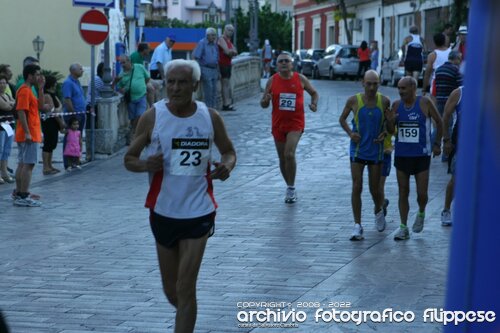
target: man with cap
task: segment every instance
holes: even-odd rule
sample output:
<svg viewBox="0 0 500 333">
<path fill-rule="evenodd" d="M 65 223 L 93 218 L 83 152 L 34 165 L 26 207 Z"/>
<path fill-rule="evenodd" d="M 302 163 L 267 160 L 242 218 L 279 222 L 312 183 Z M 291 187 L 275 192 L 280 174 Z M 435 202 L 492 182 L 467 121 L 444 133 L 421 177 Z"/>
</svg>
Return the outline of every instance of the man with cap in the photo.
<svg viewBox="0 0 500 333">
<path fill-rule="evenodd" d="M 460 71 L 463 75 L 465 73 L 465 69 L 466 49 L 466 39 L 468 31 L 467 26 L 460 26 L 458 31 L 457 34 L 457 40 L 452 49 L 461 53 L 462 57 L 462 62 L 460 66 Z"/>
<path fill-rule="evenodd" d="M 166 37 L 165 41 L 156 47 L 151 58 L 150 69 L 151 78 L 155 80 L 164 80 L 164 72 L 163 68 L 168 62 L 172 60 L 172 48 L 176 41 L 176 36 L 173 34 L 171 34 Z"/>
</svg>

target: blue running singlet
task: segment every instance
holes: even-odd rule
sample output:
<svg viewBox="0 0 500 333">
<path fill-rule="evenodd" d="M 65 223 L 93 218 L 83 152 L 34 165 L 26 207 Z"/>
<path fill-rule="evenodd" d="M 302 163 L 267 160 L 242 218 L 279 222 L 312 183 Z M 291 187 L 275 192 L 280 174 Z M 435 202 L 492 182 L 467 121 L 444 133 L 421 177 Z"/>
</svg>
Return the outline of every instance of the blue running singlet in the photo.
<svg viewBox="0 0 500 333">
<path fill-rule="evenodd" d="M 377 92 L 376 99 L 376 107 L 368 108 L 364 103 L 361 92 L 356 95 L 358 108 L 354 115 L 352 122 L 352 131 L 359 133 L 361 139 L 357 144 L 351 140 L 350 151 L 350 155 L 351 159 L 356 158 L 369 161 L 383 161 L 383 143 L 376 143 L 374 142 L 383 130 L 384 116 L 382 101 L 382 95 Z"/>
<path fill-rule="evenodd" d="M 422 111 L 420 107 L 421 96 L 418 96 L 415 103 L 411 108 L 407 109 L 401 100 L 397 111 L 398 115 L 396 119 L 396 123 L 397 129 L 395 145 L 395 156 L 407 157 L 430 156 L 432 151 L 431 146 L 431 119 L 426 116 Z"/>
</svg>

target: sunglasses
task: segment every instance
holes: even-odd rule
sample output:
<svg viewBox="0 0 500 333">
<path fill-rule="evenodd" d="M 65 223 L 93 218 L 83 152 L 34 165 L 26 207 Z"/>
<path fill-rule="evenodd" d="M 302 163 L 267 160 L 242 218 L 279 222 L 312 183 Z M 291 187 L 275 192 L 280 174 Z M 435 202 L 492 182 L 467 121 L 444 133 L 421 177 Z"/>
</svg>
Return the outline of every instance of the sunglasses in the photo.
<svg viewBox="0 0 500 333">
<path fill-rule="evenodd" d="M 288 59 L 281 59 L 276 62 L 280 63 L 288 63 L 291 61 Z"/>
</svg>

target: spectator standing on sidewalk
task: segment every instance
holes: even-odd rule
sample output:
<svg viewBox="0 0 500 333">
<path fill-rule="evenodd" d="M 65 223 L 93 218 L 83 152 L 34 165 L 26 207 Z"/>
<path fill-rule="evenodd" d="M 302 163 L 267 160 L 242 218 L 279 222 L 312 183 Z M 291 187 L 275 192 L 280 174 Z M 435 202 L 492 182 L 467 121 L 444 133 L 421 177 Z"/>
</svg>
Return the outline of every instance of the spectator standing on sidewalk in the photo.
<svg viewBox="0 0 500 333">
<path fill-rule="evenodd" d="M 121 93 L 130 97 L 125 97 L 125 101 L 127 104 L 128 114 L 131 126 L 131 138 L 133 138 L 138 121 L 142 114 L 146 111 L 147 107 L 146 95 L 147 93 L 147 85 L 150 79 L 149 73 L 146 70 L 142 64 L 132 64 L 129 57 L 126 55 L 121 55 L 119 59 L 121 65 L 123 69 L 122 73 L 116 78 L 118 88 Z"/>
<path fill-rule="evenodd" d="M 204 103 L 211 108 L 217 108 L 217 83 L 220 77 L 220 74 L 218 66 L 219 60 L 219 49 L 216 41 L 217 37 L 216 29 L 212 28 L 206 28 L 206 37 L 200 40 L 193 52 L 193 58 L 199 63 L 201 70 L 201 78 Z"/>
<path fill-rule="evenodd" d="M 427 96 L 416 96 L 417 82 L 413 77 L 405 76 L 398 82 L 398 89 L 401 99 L 394 102 L 391 111 L 386 114 L 388 133 L 394 133 L 397 127 L 394 165 L 397 171 L 397 177 L 399 193 L 399 209 L 401 222 L 400 227 L 394 237 L 395 240 L 406 240 L 410 238 L 407 222 L 409 211 L 409 204 L 410 178 L 413 174 L 416 182 L 417 198 L 419 209 L 412 229 L 414 233 L 420 233 L 424 228 L 425 210 L 428 200 L 428 193 L 429 171 L 431 154 L 435 157 L 441 155 L 442 120 L 433 102 Z M 435 121 L 438 127 L 436 141 L 432 142 L 430 137 L 431 125 L 431 119 Z"/>
<path fill-rule="evenodd" d="M 371 57 L 371 53 L 366 41 L 362 41 L 359 48 L 357 50 L 357 55 L 359 59 L 358 71 L 357 76 L 357 80 L 358 80 L 363 77 L 364 73 L 368 70 L 370 69 Z"/>
<path fill-rule="evenodd" d="M 460 52 L 462 56 L 462 61 L 460 65 L 460 71 L 463 75 L 465 73 L 466 55 L 467 48 L 466 47 L 466 42 L 468 31 L 468 30 L 467 26 L 460 26 L 458 31 L 457 34 L 457 39 L 456 43 L 452 46 L 452 50 L 454 50 Z"/>
<path fill-rule="evenodd" d="M 14 85 L 10 82 L 11 78 L 12 80 L 13 74 L 10 68 L 10 65 L 6 64 L 1 64 L 0 67 L 0 76 L 2 76 L 6 79 L 7 85 L 5 92 L 8 95 L 13 98 L 15 98 L 15 91 L 16 93 L 15 85 Z"/>
<path fill-rule="evenodd" d="M 104 73 L 104 63 L 100 62 L 96 69 L 96 73 L 94 77 L 94 81 L 95 93 L 96 98 L 99 97 L 99 92 L 103 89 L 104 85 L 103 79 Z M 91 117 L 95 117 L 95 128 L 99 127 L 98 126 L 97 121 L 98 109 L 98 105 L 99 104 L 95 103 L 94 108 L 94 114 L 89 116 L 87 119 L 86 129 L 91 129 Z M 92 105 L 91 104 L 91 89 L 90 84 L 87 91 L 86 101 L 87 105 L 86 104 L 86 109 L 90 114 Z"/>
<path fill-rule="evenodd" d="M 14 98 L 7 94 L 6 90 L 8 86 L 7 78 L 2 74 L 0 74 L 0 184 L 9 183 L 13 183 L 14 181 L 8 171 L 8 159 L 10 155 L 12 147 L 14 135 L 14 118 L 13 114 L 14 110 L 15 102 Z"/>
<path fill-rule="evenodd" d="M 271 62 L 273 58 L 273 52 L 272 47 L 269 40 L 265 38 L 265 42 L 263 47 L 262 50 L 263 68 L 264 68 L 263 78 L 269 78 L 270 76 L 270 70 Z"/>
<path fill-rule="evenodd" d="M 232 65 L 231 60 L 237 53 L 236 47 L 232 44 L 231 39 L 234 33 L 234 27 L 230 24 L 225 26 L 224 30 L 223 35 L 219 37 L 218 41 L 219 53 L 219 66 L 221 77 L 221 92 L 223 104 L 222 111 L 235 111 L 235 109 L 232 105 L 232 94 L 230 82 Z"/>
<path fill-rule="evenodd" d="M 58 115 L 56 115 L 62 111 L 62 105 L 56 93 L 57 80 L 54 76 L 50 75 L 46 77 L 44 92 L 44 103 L 49 106 L 49 110 L 44 113 L 44 119 L 41 120 L 43 135 L 43 146 L 42 150 L 43 172 L 44 175 L 51 175 L 60 172 L 60 170 L 53 167 L 52 163 L 53 151 L 57 148 L 59 132 L 64 133 L 65 127 L 64 119 Z"/>
<path fill-rule="evenodd" d="M 124 158 L 125 166 L 131 172 L 150 172 L 150 188 L 145 204 L 150 210 L 150 225 L 155 238 L 164 292 L 168 300 L 176 309 L 175 332 L 194 332 L 197 313 L 196 284 L 199 271 L 208 237 L 214 233 L 215 214 L 217 206 L 212 191 L 212 179 L 227 180 L 236 162 L 236 154 L 232 143 L 228 136 L 221 116 L 213 108 L 207 108 L 205 104 L 192 99 L 193 94 L 197 89 L 200 78 L 200 67 L 195 61 L 177 59 L 169 63 L 166 69 L 166 90 L 168 102 L 162 101 L 155 103 L 153 108 L 149 109 L 139 121 L 137 133 Z M 212 163 L 211 149 L 215 143 L 221 157 L 221 161 Z M 140 154 L 146 148 L 146 160 L 140 160 Z"/>
<path fill-rule="evenodd" d="M 156 47 L 151 58 L 150 69 L 150 77 L 154 80 L 160 80 L 164 81 L 164 68 L 172 59 L 172 50 L 174 45 L 176 41 L 176 36 L 173 34 L 169 34 L 166 38 L 161 44 Z"/>
<path fill-rule="evenodd" d="M 69 121 L 68 124 L 66 145 L 63 153 L 68 162 L 68 168 L 66 168 L 66 171 L 70 171 L 74 169 L 80 169 L 80 160 L 82 148 L 82 141 L 81 132 L 79 129 L 79 122 L 76 117 L 72 117 Z"/>
<path fill-rule="evenodd" d="M 146 59 L 148 59 L 150 53 L 150 49 L 148 43 L 139 43 L 138 50 L 134 52 L 130 55 L 130 59 L 132 64 L 138 64 L 143 65 L 147 69 L 146 63 Z M 147 84 L 147 101 L 149 106 L 152 106 L 156 100 L 155 99 L 155 93 L 156 89 L 151 79 Z M 158 86 L 158 89 L 161 89 L 161 86 Z"/>
<path fill-rule="evenodd" d="M 371 44 L 370 63 L 370 67 L 371 69 L 376 71 L 378 70 L 379 62 L 379 54 L 378 43 L 375 39 Z"/>
<path fill-rule="evenodd" d="M 23 68 L 30 64 L 37 65 L 39 66 L 39 62 L 37 58 L 30 56 L 28 56 L 23 59 Z M 12 97 L 16 98 L 15 97 L 15 92 L 17 92 L 17 91 L 21 86 L 25 82 L 23 77 L 21 77 L 16 83 L 15 90 L 14 88 L 15 91 L 11 92 L 14 94 Z M 38 92 L 35 86 L 36 85 L 34 85 L 32 90 L 36 98 L 37 97 L 38 98 L 37 94 Z"/>
<path fill-rule="evenodd" d="M 264 93 L 260 102 L 261 108 L 267 108 L 272 101 L 272 132 L 279 159 L 280 170 L 287 186 L 285 198 L 285 203 L 291 204 L 297 201 L 295 186 L 296 169 L 297 167 L 295 155 L 297 146 L 305 127 L 304 104 L 304 90 L 308 92 L 311 97 L 310 110 L 316 113 L 319 95 L 310 82 L 304 75 L 294 72 L 291 54 L 287 53 L 281 53 L 277 59 L 277 64 L 278 72 L 267 81 Z"/>
<path fill-rule="evenodd" d="M 380 82 L 378 74 L 373 70 L 369 70 L 365 73 L 363 81 L 364 93 L 359 93 L 348 98 L 339 120 L 341 126 L 350 138 L 350 163 L 352 179 L 352 194 L 351 199 L 354 218 L 354 228 L 350 240 L 363 240 L 363 228 L 361 224 L 361 213 L 362 203 L 361 198 L 363 182 L 363 173 L 366 165 L 368 169 L 369 187 L 374 204 L 375 222 L 376 229 L 380 232 L 385 230 L 386 223 L 383 208 L 384 199 L 382 195 L 381 182 L 381 170 L 384 154 L 384 140 L 386 135 L 385 124 L 385 113 L 390 107 L 390 100 L 378 92 Z M 347 119 L 351 112 L 353 113 L 352 127 L 348 126 Z"/>
<path fill-rule="evenodd" d="M 79 122 L 79 129 L 82 133 L 86 123 L 86 99 L 81 85 L 79 79 L 83 74 L 83 69 L 82 65 L 78 63 L 73 63 L 69 68 L 70 74 L 63 83 L 62 88 L 64 112 L 64 119 L 67 124 L 69 119 L 73 117 L 77 118 Z M 69 165 L 63 155 L 64 165 L 65 170 Z M 63 152 L 66 145 L 66 135 L 63 142 Z"/>
<path fill-rule="evenodd" d="M 130 59 L 133 64 L 140 64 L 144 66 L 145 66 L 145 62 L 148 57 L 150 53 L 150 49 L 148 44 L 146 43 L 139 43 L 137 50 L 130 55 Z"/>
<path fill-rule="evenodd" d="M 37 207 L 41 206 L 41 202 L 30 196 L 29 189 L 33 169 L 37 161 L 37 157 L 39 144 L 42 140 L 39 112 L 39 104 L 43 110 L 44 100 L 44 88 L 45 82 L 44 78 L 40 73 L 40 67 L 37 65 L 27 65 L 23 70 L 23 74 L 24 82 L 17 92 L 16 110 L 18 117 L 15 140 L 18 144 L 18 166 L 16 172 L 16 188 L 14 192 L 14 206 Z M 38 98 L 32 93 L 32 86 L 37 86 L 38 94 Z"/>
</svg>

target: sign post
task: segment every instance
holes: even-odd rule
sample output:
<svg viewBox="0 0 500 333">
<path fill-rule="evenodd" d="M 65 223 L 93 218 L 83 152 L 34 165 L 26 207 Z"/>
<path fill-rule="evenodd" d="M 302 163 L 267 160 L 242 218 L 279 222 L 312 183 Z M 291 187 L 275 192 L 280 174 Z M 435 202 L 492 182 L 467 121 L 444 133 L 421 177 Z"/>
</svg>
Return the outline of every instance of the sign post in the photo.
<svg viewBox="0 0 500 333">
<path fill-rule="evenodd" d="M 110 8 L 114 8 L 114 0 L 73 0 L 73 6 L 93 7 Z"/>
<path fill-rule="evenodd" d="M 90 87 L 91 91 L 90 120 L 90 148 L 91 152 L 90 157 L 91 161 L 95 159 L 95 46 L 100 44 L 107 40 L 109 33 L 109 23 L 107 17 L 100 11 L 92 9 L 83 14 L 80 20 L 79 27 L 80 35 L 84 41 L 91 45 L 91 78 Z"/>
</svg>

